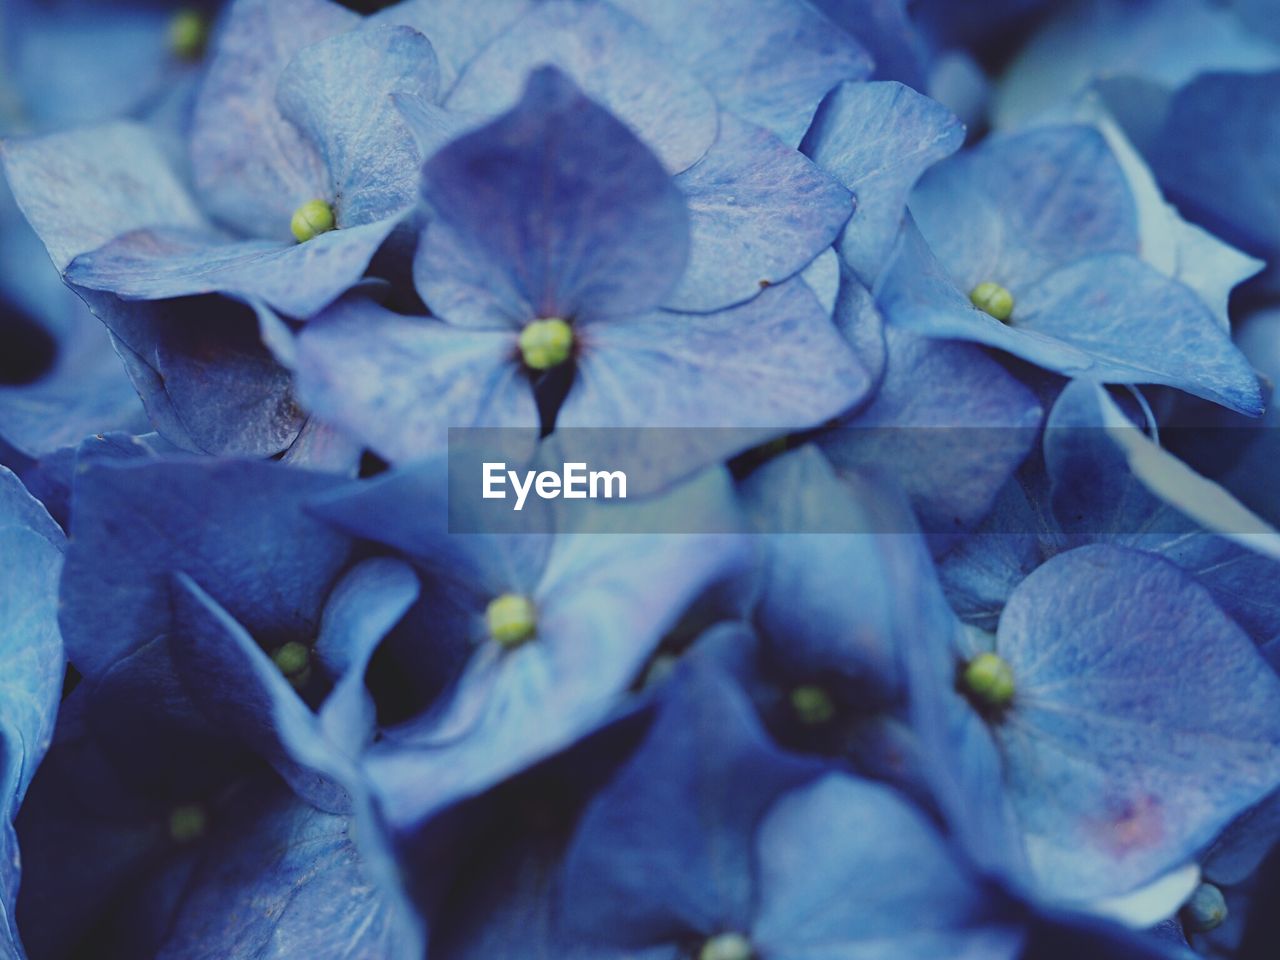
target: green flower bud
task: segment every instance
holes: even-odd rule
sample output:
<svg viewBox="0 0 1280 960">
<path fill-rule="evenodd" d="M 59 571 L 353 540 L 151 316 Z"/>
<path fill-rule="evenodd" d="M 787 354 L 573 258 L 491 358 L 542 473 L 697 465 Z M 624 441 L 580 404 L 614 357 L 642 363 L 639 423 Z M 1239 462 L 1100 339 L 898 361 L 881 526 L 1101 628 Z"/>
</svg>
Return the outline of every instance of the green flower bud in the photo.
<svg viewBox="0 0 1280 960">
<path fill-rule="evenodd" d="M 1012 670 L 1007 662 L 994 653 L 983 653 L 966 665 L 962 678 L 965 691 L 984 705 L 992 708 L 1001 709 L 1008 706 L 1013 700 L 1015 692 L 1015 684 Z"/>
<path fill-rule="evenodd" d="M 533 321 L 526 325 L 519 336 L 519 346 L 525 364 L 532 370 L 545 371 L 564 363 L 570 357 L 574 342 L 573 330 L 569 323 L 560 318 L 553 317 Z"/>
<path fill-rule="evenodd" d="M 790 694 L 791 705 L 800 722 L 809 726 L 818 726 L 826 723 L 833 719 L 836 709 L 829 695 L 822 687 L 815 685 L 802 685 L 793 689 Z"/>
<path fill-rule="evenodd" d="M 175 13 L 170 21 L 168 29 L 168 40 L 170 49 L 175 56 L 183 60 L 194 61 L 202 58 L 209 36 L 209 23 L 203 13 L 197 9 L 185 8 Z"/>
<path fill-rule="evenodd" d="M 486 623 L 490 637 L 503 648 L 513 649 L 532 639 L 536 631 L 536 610 L 531 600 L 524 596 L 516 594 L 504 594 L 489 602 L 485 615 Z"/>
<path fill-rule="evenodd" d="M 273 661 L 283 674 L 295 688 L 304 687 L 310 678 L 310 659 L 311 651 L 305 644 L 295 641 L 290 641 L 277 649 L 272 656 Z"/>
<path fill-rule="evenodd" d="M 703 945 L 698 955 L 698 960 L 753 960 L 754 950 L 749 940 L 741 934 L 734 932 L 726 932 L 711 937 Z"/>
<path fill-rule="evenodd" d="M 973 305 L 1001 322 L 1008 322 L 1013 312 L 1014 306 L 1014 299 L 1010 291 L 994 282 L 984 282 L 977 285 L 970 293 L 970 299 Z"/>
<path fill-rule="evenodd" d="M 1182 908 L 1182 918 L 1187 931 L 1195 933 L 1207 933 L 1221 926 L 1228 917 L 1228 908 L 1222 891 L 1211 883 L 1201 883 Z"/>
<path fill-rule="evenodd" d="M 336 226 L 334 212 L 330 204 L 321 199 L 314 199 L 301 205 L 294 213 L 291 222 L 291 230 L 298 243 L 304 243 L 320 235 L 334 230 Z"/>
<path fill-rule="evenodd" d="M 171 811 L 168 824 L 170 836 L 176 843 L 188 843 L 198 839 L 204 835 L 207 824 L 206 815 L 202 806 L 198 804 L 184 804 L 176 807 Z"/>
</svg>

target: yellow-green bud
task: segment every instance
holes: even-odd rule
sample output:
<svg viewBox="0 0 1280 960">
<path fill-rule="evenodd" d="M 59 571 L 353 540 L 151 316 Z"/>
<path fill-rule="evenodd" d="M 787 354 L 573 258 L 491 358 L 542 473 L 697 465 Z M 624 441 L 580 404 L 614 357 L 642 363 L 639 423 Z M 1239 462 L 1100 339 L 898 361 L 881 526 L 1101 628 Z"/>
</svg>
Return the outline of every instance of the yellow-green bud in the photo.
<svg viewBox="0 0 1280 960">
<path fill-rule="evenodd" d="M 1196 933 L 1206 933 L 1216 929 L 1224 923 L 1228 916 L 1229 911 L 1222 891 L 1213 884 L 1201 883 L 1193 893 L 1182 909 L 1183 922 L 1188 931 Z"/>
<path fill-rule="evenodd" d="M 1006 661 L 994 653 L 983 653 L 966 665 L 963 674 L 963 684 L 966 691 L 972 696 L 988 707 L 999 709 L 1006 707 L 1012 702 L 1015 692 L 1015 684 L 1012 669 Z"/>
<path fill-rule="evenodd" d="M 186 804 L 175 807 L 170 813 L 168 826 L 171 839 L 178 843 L 188 843 L 198 839 L 204 835 L 207 824 L 206 816 L 203 807 L 198 804 Z"/>
<path fill-rule="evenodd" d="M 698 960 L 753 960 L 755 955 L 754 950 L 749 940 L 741 934 L 734 932 L 726 932 L 714 936 L 705 941 L 698 955 Z"/>
<path fill-rule="evenodd" d="M 1001 322 L 1008 322 L 1014 310 L 1014 298 L 1008 289 L 996 283 L 987 281 L 979 284 L 970 292 L 970 299 L 973 305 Z"/>
<path fill-rule="evenodd" d="M 835 706 L 827 692 L 822 687 L 815 685 L 802 685 L 793 689 L 790 694 L 790 702 L 797 717 L 805 725 L 818 726 L 829 722 L 835 715 Z"/>
<path fill-rule="evenodd" d="M 320 235 L 334 230 L 336 226 L 334 211 L 329 203 L 322 199 L 314 199 L 301 205 L 294 213 L 291 222 L 291 231 L 297 242 L 304 243 Z"/>
<path fill-rule="evenodd" d="M 306 685 L 310 677 L 310 650 L 305 644 L 295 641 L 290 641 L 277 649 L 272 656 L 273 661 L 281 672 L 295 688 L 300 688 Z"/>
<path fill-rule="evenodd" d="M 530 598 L 516 594 L 503 594 L 490 602 L 485 613 L 487 629 L 492 640 L 507 649 L 514 649 L 534 637 L 536 630 L 536 610 Z"/>
<path fill-rule="evenodd" d="M 178 58 L 190 61 L 198 60 L 203 56 L 209 36 L 209 23 L 204 14 L 197 9 L 185 8 L 175 13 L 169 23 L 168 32 L 168 40 L 171 51 Z"/>
<path fill-rule="evenodd" d="M 545 371 L 564 363 L 571 355 L 574 342 L 573 330 L 569 323 L 557 317 L 534 320 L 526 325 L 519 336 L 519 346 L 525 364 L 532 370 Z"/>
</svg>

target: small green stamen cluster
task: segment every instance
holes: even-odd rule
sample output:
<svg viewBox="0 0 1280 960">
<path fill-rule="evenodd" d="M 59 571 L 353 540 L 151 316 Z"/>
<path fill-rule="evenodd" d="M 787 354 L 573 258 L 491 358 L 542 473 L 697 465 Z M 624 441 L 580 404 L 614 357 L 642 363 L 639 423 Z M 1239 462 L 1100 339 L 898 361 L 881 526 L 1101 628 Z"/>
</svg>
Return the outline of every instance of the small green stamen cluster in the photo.
<svg viewBox="0 0 1280 960">
<path fill-rule="evenodd" d="M 983 705 L 995 709 L 1003 709 L 1011 703 L 1015 694 L 1015 684 L 1012 669 L 1006 661 L 994 653 L 983 653 L 967 664 L 962 675 L 962 681 L 965 691 Z"/>
<path fill-rule="evenodd" d="M 789 697 L 792 708 L 800 722 L 808 726 L 819 726 L 827 723 L 835 717 L 836 708 L 829 695 L 822 687 L 815 685 L 801 685 L 792 690 Z"/>
<path fill-rule="evenodd" d="M 713 936 L 706 941 L 699 952 L 698 960 L 754 960 L 754 950 L 749 940 L 741 934 L 734 932 L 727 932 Z"/>
<path fill-rule="evenodd" d="M 574 341 L 573 329 L 563 318 L 551 317 L 532 321 L 524 327 L 519 338 L 519 346 L 525 365 L 534 371 L 546 371 L 567 361 L 571 357 Z"/>
<path fill-rule="evenodd" d="M 186 804 L 175 807 L 170 813 L 168 826 L 171 839 L 178 843 L 185 844 L 199 839 L 204 835 L 207 825 L 206 813 L 200 804 Z"/>
<path fill-rule="evenodd" d="M 277 649 L 272 656 L 273 661 L 281 672 L 296 689 L 306 686 L 311 674 L 310 661 L 311 651 L 305 644 L 295 641 L 290 641 Z"/>
<path fill-rule="evenodd" d="M 1182 908 L 1182 918 L 1185 926 L 1189 932 L 1206 933 L 1215 930 L 1225 922 L 1229 912 L 1223 893 L 1217 886 L 1207 883 L 1201 883 Z"/>
<path fill-rule="evenodd" d="M 183 60 L 194 61 L 202 57 L 209 38 L 209 22 L 203 13 L 198 10 L 188 8 L 177 11 L 170 21 L 168 29 L 168 42 L 173 55 Z"/>
<path fill-rule="evenodd" d="M 332 206 L 323 199 L 314 199 L 301 205 L 294 213 L 291 222 L 291 231 L 298 243 L 305 243 L 320 235 L 336 229 L 336 221 Z"/>
<path fill-rule="evenodd" d="M 486 625 L 491 639 L 505 649 L 513 649 L 532 639 L 536 632 L 536 609 L 529 598 L 523 595 L 507 593 L 497 597 L 488 604 L 485 614 Z"/>
<path fill-rule="evenodd" d="M 974 287 L 970 294 L 970 300 L 974 306 L 1002 322 L 1008 322 L 1013 313 L 1014 305 L 1014 298 L 1008 289 L 994 282 L 983 282 Z"/>
</svg>

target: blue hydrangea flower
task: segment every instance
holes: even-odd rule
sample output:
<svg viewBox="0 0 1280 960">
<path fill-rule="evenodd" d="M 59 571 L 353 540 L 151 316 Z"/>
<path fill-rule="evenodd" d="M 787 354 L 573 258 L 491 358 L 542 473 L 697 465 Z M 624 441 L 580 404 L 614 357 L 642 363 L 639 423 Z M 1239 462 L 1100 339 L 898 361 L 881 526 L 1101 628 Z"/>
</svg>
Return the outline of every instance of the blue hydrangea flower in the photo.
<svg viewBox="0 0 1280 960">
<path fill-rule="evenodd" d="M 1261 413 L 1262 401 L 1256 377 L 1205 303 L 1192 289 L 1165 276 L 1139 258 L 1139 234 L 1134 205 L 1124 174 L 1100 133 L 1088 127 L 1070 126 L 1039 128 L 990 140 L 931 169 L 910 198 L 914 222 L 903 233 L 896 259 L 875 292 L 889 322 L 929 336 L 968 340 L 992 346 L 1059 373 L 1117 383 L 1164 383 L 1250 415 Z"/>
<path fill-rule="evenodd" d="M 906 652 L 914 717 L 939 785 L 939 800 L 970 849 L 995 860 L 1044 899 L 1103 909 L 1098 902 L 1132 892 L 1192 861 L 1232 818 L 1276 788 L 1276 713 L 1280 684 L 1245 632 L 1218 609 L 1208 592 L 1165 559 L 1101 543 L 1066 551 L 1038 567 L 1017 586 L 1004 606 L 995 633 L 956 629 L 951 636 L 920 637 Z M 1154 920 L 1168 914 L 1189 891 L 1175 876 L 1155 894 Z M 1185 697 L 1193 690 L 1197 710 L 1188 713 Z"/>
<path fill-rule="evenodd" d="M 350 533 L 398 548 L 422 570 L 423 604 L 434 620 L 428 650 L 418 644 L 416 657 L 457 664 L 456 680 L 415 718 L 390 730 L 364 754 L 364 767 L 390 825 L 399 831 L 414 827 L 448 806 L 482 792 L 598 729 L 624 704 L 626 691 L 666 633 L 711 586 L 740 572 L 749 556 L 744 538 L 730 534 L 612 533 L 609 507 L 571 513 L 549 534 L 449 535 L 441 506 L 446 493 L 442 462 L 433 462 L 326 499 L 314 509 Z M 647 512 L 650 524 L 678 523 L 682 517 L 723 516 L 723 529 L 734 529 L 736 509 L 724 472 L 713 471 L 652 502 L 618 505 L 620 512 Z"/>
<path fill-rule="evenodd" d="M 5 149 L 6 170 L 18 200 L 70 284 L 128 299 L 158 300 L 215 292 L 259 299 L 289 315 L 307 318 L 359 280 L 374 253 L 414 204 L 418 152 L 388 95 L 395 91 L 435 99 L 439 78 L 429 41 L 407 28 L 355 29 L 359 16 L 321 0 L 298 0 L 287 9 L 257 0 L 240 0 L 228 13 L 195 106 L 190 145 L 190 189 L 147 132 L 133 127 L 87 128 L 32 141 L 11 141 Z M 352 70 L 361 76 L 360 84 L 347 82 Z"/>
<path fill-rule="evenodd" d="M 295 364 L 302 398 L 321 418 L 343 427 L 392 462 L 410 461 L 443 450 L 447 426 L 572 427 L 742 427 L 741 431 L 704 431 L 684 462 L 667 465 L 670 480 L 783 431 L 821 422 L 856 403 L 867 387 L 866 373 L 807 287 L 799 279 L 767 290 L 743 306 L 710 314 L 678 314 L 659 309 L 682 276 L 691 242 L 687 201 L 658 160 L 617 120 L 580 93 L 557 71 L 536 73 L 521 104 L 499 120 L 450 144 L 425 165 L 423 191 L 433 211 L 416 258 L 417 287 L 434 318 L 404 317 L 361 298 L 348 298 L 307 326 L 298 339 Z M 540 417 L 536 392 L 559 383 L 566 396 Z M 604 432 L 592 433 L 593 454 L 607 460 Z M 572 145 L 592 142 L 589 155 Z"/>
<path fill-rule="evenodd" d="M 84 677 L 67 703 L 60 739 L 41 782 L 39 808 L 21 827 L 40 865 L 24 886 L 23 925 L 47 957 L 57 955 L 105 923 L 108 956 L 159 955 L 184 943 L 220 943 L 233 952 L 254 944 L 287 957 L 298 943 L 347 942 L 354 953 L 418 956 L 416 923 L 401 913 L 354 761 L 373 734 L 375 714 L 363 679 L 373 650 L 415 601 L 418 581 L 406 566 L 387 559 L 369 559 L 345 572 L 350 541 L 301 513 L 300 504 L 337 481 L 270 463 L 212 464 L 114 455 L 83 455 L 73 508 L 74 547 L 62 613 L 77 624 L 74 657 Z M 66 871 L 86 847 L 104 852 L 75 883 L 76 908 L 67 910 Z M 200 523 L 188 509 L 216 519 L 203 536 L 164 538 L 156 530 L 191 530 Z M 337 888 L 348 891 L 319 925 L 309 904 L 324 902 Z M 165 897 L 164 923 L 147 917 L 154 896 L 184 877 Z M 257 641 L 213 597 L 214 593 L 256 630 Z M 130 516 L 136 535 L 120 537 L 115 518 Z M 133 884 L 137 897 L 113 902 L 123 884 Z M 107 616 L 95 597 L 118 600 Z M 271 903 L 265 913 L 246 909 L 249 903 Z M 85 809 L 83 797 L 101 798 L 101 806 Z M 272 768 L 293 790 L 285 791 L 268 771 Z"/>
</svg>

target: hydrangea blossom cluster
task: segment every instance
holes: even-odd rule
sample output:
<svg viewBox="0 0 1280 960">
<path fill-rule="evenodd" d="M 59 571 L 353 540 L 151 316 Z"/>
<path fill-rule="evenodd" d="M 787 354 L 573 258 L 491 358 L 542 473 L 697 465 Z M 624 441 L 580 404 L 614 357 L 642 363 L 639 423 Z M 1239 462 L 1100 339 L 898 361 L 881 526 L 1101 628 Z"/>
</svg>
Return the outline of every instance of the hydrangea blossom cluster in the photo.
<svg viewBox="0 0 1280 960">
<path fill-rule="evenodd" d="M 152 0 L 5 0 L 0 28 L 0 960 L 489 960 L 1061 960 L 1261 960 L 1280 943 L 1280 452 L 1271 397 L 1280 372 L 1280 13 L 1275 0 L 594 0 L 234 0 L 183 6 Z M 534 504 L 518 529 L 483 511 L 460 437 L 499 444 L 513 464 L 634 464 L 629 496 Z"/>
</svg>

